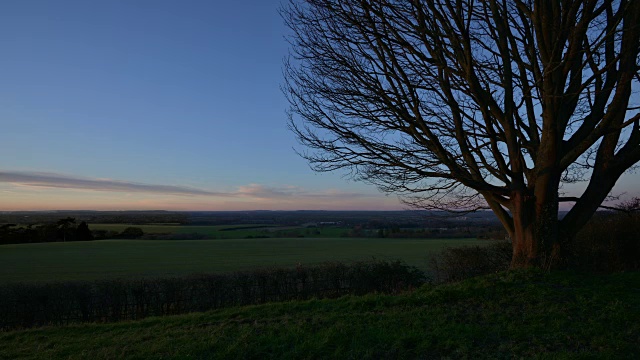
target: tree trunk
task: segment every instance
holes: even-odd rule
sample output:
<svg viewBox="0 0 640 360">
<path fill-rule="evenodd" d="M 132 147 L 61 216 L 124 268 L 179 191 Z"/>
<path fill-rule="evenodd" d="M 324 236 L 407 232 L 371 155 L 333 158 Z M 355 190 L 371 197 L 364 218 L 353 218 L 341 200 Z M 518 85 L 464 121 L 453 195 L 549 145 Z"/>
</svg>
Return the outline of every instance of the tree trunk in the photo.
<svg viewBox="0 0 640 360">
<path fill-rule="evenodd" d="M 558 202 L 557 191 L 547 189 L 547 196 L 532 196 L 521 193 L 514 194 L 512 214 L 513 218 L 513 229 L 510 235 L 513 247 L 513 252 L 511 268 L 523 268 L 534 267 L 547 269 L 563 267 L 566 262 L 567 247 L 570 241 L 560 236 L 558 214 Z"/>
</svg>

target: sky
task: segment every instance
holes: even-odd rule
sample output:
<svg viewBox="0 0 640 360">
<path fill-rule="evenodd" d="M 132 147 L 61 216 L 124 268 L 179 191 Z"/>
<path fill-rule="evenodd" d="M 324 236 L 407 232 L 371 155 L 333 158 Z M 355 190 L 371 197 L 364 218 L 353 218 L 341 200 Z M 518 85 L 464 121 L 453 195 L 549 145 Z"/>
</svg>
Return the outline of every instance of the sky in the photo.
<svg viewBox="0 0 640 360">
<path fill-rule="evenodd" d="M 278 13 L 281 0 L 249 0 L 245 1 L 193 0 L 4 0 L 0 2 L 0 170 L 0 211 L 19 210 L 89 209 L 104 210 L 286 210 L 307 209 L 344 210 L 399 210 L 405 208 L 395 195 L 382 195 L 375 187 L 346 179 L 343 173 L 316 173 L 293 151 L 300 148 L 287 126 L 287 103 L 279 87 L 283 84 L 282 63 L 288 52 L 287 31 Z M 629 175 L 620 180 L 619 192 L 637 192 L 638 175 Z"/>
<path fill-rule="evenodd" d="M 96 209 L 105 210 L 151 209 L 196 210 L 403 209 L 398 197 L 382 195 L 372 186 L 349 181 L 341 173 L 315 174 L 295 152 L 296 140 L 287 127 L 286 109 L 288 105 L 281 91 L 283 61 L 289 50 L 284 37 L 287 31 L 278 13 L 280 0 L 225 1 L 103 0 L 7 0 L 0 2 L 0 126 L 0 210 Z"/>
</svg>

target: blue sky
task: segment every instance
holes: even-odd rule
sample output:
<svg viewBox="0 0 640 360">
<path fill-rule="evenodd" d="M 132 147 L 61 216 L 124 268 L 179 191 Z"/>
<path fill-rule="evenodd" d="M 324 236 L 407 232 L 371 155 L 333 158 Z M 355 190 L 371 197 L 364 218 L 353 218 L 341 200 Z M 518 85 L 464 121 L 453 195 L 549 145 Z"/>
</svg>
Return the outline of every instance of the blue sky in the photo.
<svg viewBox="0 0 640 360">
<path fill-rule="evenodd" d="M 0 43 L 3 55 L 0 59 L 0 172 L 1 210 L 32 209 L 197 209 L 202 210 L 355 208 L 378 209 L 402 209 L 397 197 L 380 195 L 374 187 L 347 181 L 338 174 L 315 174 L 292 149 L 297 144 L 286 126 L 286 102 L 281 92 L 283 58 L 287 55 L 286 30 L 278 14 L 279 0 L 229 1 L 163 1 L 152 0 L 54 1 L 15 0 L 0 2 Z M 213 194 L 170 193 L 123 186 L 117 189 L 98 182 L 90 186 L 78 186 L 78 181 L 101 181 L 177 187 L 202 190 Z M 41 182 L 43 176 L 57 178 L 56 182 Z"/>
<path fill-rule="evenodd" d="M 316 174 L 292 149 L 297 143 L 286 127 L 286 101 L 280 90 L 283 58 L 287 56 L 286 30 L 277 11 L 281 0 L 220 1 L 102 0 L 5 0 L 0 3 L 0 126 L 0 210 L 79 209 L 114 209 L 239 210 L 264 209 L 403 209 L 397 197 L 381 195 L 373 186 L 348 181 L 339 174 Z M 637 187 L 637 176 L 626 176 L 621 182 L 620 191 L 633 192 Z"/>
</svg>

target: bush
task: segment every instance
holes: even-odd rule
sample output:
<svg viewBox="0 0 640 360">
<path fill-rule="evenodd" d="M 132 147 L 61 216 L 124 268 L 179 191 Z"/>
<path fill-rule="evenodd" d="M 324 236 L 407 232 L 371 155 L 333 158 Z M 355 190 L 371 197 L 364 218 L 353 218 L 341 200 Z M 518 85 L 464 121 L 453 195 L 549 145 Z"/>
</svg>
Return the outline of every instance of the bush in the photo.
<svg viewBox="0 0 640 360">
<path fill-rule="evenodd" d="M 347 264 L 335 262 L 306 267 L 266 269 L 246 272 L 195 275 L 178 278 L 105 280 L 92 282 L 35 283 L 31 284 L 7 284 L 0 286 L 0 330 L 6 330 L 46 325 L 60 325 L 83 322 L 110 322 L 209 310 L 223 307 L 312 298 L 331 298 L 351 294 L 357 295 L 374 292 L 395 293 L 415 288 L 424 283 L 425 277 L 422 272 L 399 261 L 372 261 Z"/>
<path fill-rule="evenodd" d="M 447 248 L 438 254 L 429 258 L 429 270 L 435 282 L 449 282 L 458 281 L 476 276 L 500 272 L 508 269 L 511 261 L 512 253 L 512 247 L 511 242 L 505 241 L 499 241 L 483 246 L 469 246 L 453 248 Z"/>
<path fill-rule="evenodd" d="M 126 227 L 119 235 L 119 237 L 125 239 L 136 239 L 141 237 L 145 234 L 144 233 L 142 229 L 138 227 Z"/>
<path fill-rule="evenodd" d="M 596 214 L 584 228 L 579 232 L 570 249 L 571 267 L 583 270 L 603 272 L 630 271 L 640 269 L 640 214 L 608 213 L 606 214 Z"/>
<path fill-rule="evenodd" d="M 607 272 L 632 271 L 640 270 L 640 213 L 598 213 L 590 221 L 578 234 L 570 246 L 567 266 L 572 269 L 584 271 Z M 471 277 L 507 270 L 511 261 L 512 251 L 511 243 L 507 241 L 500 241 L 488 246 L 477 246 L 453 248 L 448 248 L 430 258 L 428 266 L 430 274 L 436 282 L 447 282 L 458 281 Z"/>
</svg>

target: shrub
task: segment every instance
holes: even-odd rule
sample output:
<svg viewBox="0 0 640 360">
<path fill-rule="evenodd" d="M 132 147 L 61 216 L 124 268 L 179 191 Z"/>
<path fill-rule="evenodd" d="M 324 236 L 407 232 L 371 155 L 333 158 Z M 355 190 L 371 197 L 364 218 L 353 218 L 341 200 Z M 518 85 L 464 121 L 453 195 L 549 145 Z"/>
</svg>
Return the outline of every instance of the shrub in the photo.
<svg viewBox="0 0 640 360">
<path fill-rule="evenodd" d="M 129 239 L 136 239 L 141 237 L 145 234 L 144 233 L 142 229 L 138 227 L 126 227 L 119 235 L 120 238 Z"/>
<path fill-rule="evenodd" d="M 449 282 L 458 281 L 472 277 L 482 275 L 504 271 L 509 268 L 512 255 L 512 246 L 510 242 L 506 241 L 501 241 L 497 242 L 493 242 L 489 245 L 479 246 L 451 247 L 445 249 L 437 255 L 431 256 L 428 264 L 430 273 L 436 282 Z"/>
<path fill-rule="evenodd" d="M 312 298 L 330 298 L 351 294 L 357 295 L 374 292 L 395 293 L 414 288 L 424 283 L 425 277 L 422 272 L 399 261 L 370 261 L 347 264 L 335 262 L 306 267 L 265 269 L 244 272 L 195 275 L 177 278 L 103 280 L 92 282 L 68 282 L 54 283 L 8 284 L 0 286 L 0 330 L 49 325 L 60 325 L 82 322 L 109 322 L 209 310 L 223 307 Z"/>
<path fill-rule="evenodd" d="M 640 214 L 607 213 L 594 216 L 590 221 L 578 234 L 572 243 L 570 250 L 571 267 L 583 270 L 605 272 L 640 270 Z"/>
</svg>

